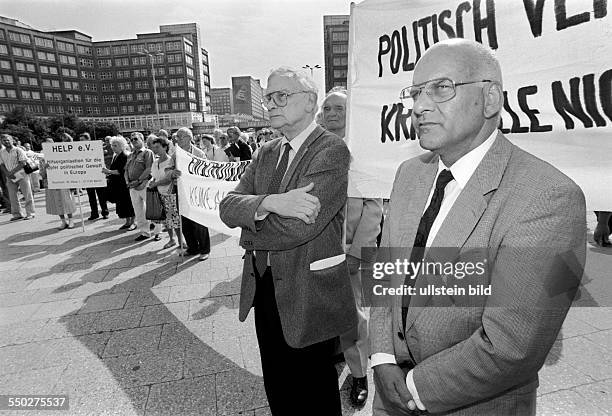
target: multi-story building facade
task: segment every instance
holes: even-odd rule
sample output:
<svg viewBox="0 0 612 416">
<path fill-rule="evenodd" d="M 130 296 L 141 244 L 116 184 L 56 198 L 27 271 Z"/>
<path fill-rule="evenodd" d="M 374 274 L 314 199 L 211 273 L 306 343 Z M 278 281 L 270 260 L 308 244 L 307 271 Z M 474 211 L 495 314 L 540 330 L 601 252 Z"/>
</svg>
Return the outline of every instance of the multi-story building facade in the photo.
<svg viewBox="0 0 612 416">
<path fill-rule="evenodd" d="M 349 15 L 326 15 L 323 20 L 324 40 L 325 70 L 325 85 L 326 91 L 338 86 L 347 87 L 348 56 L 349 24 Z"/>
<path fill-rule="evenodd" d="M 234 110 L 232 94 L 232 88 L 211 88 L 211 110 L 212 114 L 220 115 L 233 114 Z"/>
<path fill-rule="evenodd" d="M 90 36 L 74 30 L 49 32 L 39 31 L 13 19 L 0 18 L 0 112 L 8 111 L 19 105 L 34 115 L 51 116 L 71 112 L 83 118 L 115 122 L 121 131 L 190 126 L 195 121 L 202 121 L 202 114 L 210 112 L 210 88 L 207 50 L 202 48 L 198 24 L 160 26 L 160 33 L 139 34 L 133 39 L 94 42 Z"/>
<path fill-rule="evenodd" d="M 252 116 L 255 118 L 264 120 L 269 118 L 267 112 L 263 107 L 262 103 L 263 97 L 263 91 L 259 80 L 255 79 L 250 76 L 241 76 L 237 77 L 232 77 L 232 89 L 234 113 L 239 114 L 244 114 Z"/>
</svg>

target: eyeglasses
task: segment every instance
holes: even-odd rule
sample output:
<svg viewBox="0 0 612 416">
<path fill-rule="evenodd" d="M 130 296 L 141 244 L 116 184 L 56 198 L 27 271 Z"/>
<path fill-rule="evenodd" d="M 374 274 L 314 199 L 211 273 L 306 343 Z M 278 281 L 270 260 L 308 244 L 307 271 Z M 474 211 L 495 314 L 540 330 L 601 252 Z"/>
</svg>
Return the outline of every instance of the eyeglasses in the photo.
<svg viewBox="0 0 612 416">
<path fill-rule="evenodd" d="M 263 96 L 262 104 L 267 108 L 269 108 L 269 104 L 273 101 L 276 106 L 281 107 L 285 107 L 288 101 L 288 97 L 297 94 L 304 93 L 308 93 L 312 91 L 307 91 L 303 90 L 301 91 L 292 92 L 282 91 L 275 91 L 267 94 Z"/>
<path fill-rule="evenodd" d="M 456 83 L 452 80 L 448 78 L 439 78 L 404 88 L 400 93 L 400 99 L 411 99 L 416 101 L 424 89 L 426 93 L 434 102 L 439 103 L 445 102 L 450 100 L 456 96 L 456 87 L 458 86 L 472 84 L 482 82 L 494 82 L 488 79 L 475 81 Z"/>
</svg>

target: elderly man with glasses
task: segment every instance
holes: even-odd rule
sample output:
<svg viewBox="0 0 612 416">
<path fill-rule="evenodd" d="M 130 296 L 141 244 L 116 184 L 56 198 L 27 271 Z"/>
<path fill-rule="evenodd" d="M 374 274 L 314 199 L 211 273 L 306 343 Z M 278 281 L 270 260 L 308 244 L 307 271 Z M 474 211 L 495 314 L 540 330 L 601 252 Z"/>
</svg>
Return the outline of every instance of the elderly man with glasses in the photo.
<svg viewBox="0 0 612 416">
<path fill-rule="evenodd" d="M 150 238 L 152 233 L 158 242 L 161 238 L 160 234 L 161 230 L 161 224 L 155 224 L 152 232 L 151 225 L 150 221 L 146 220 L 146 199 L 147 185 L 151 177 L 151 170 L 154 159 L 153 151 L 144 147 L 144 137 L 140 132 L 135 132 L 130 135 L 130 140 L 134 150 L 130 155 L 126 164 L 125 171 L 125 178 L 136 217 L 137 224 L 140 234 L 135 240 L 139 242 Z"/>
<path fill-rule="evenodd" d="M 420 146 L 430 152 L 400 164 L 390 199 L 389 214 L 384 223 L 381 247 L 400 248 L 413 263 L 434 258 L 437 263 L 485 262 L 485 273 L 471 273 L 462 280 L 447 271 L 397 275 L 393 283 L 414 289 L 414 294 L 404 291 L 370 310 L 371 361 L 377 390 L 372 410 L 374 415 L 401 415 L 424 411 L 454 415 L 535 415 L 538 374 L 558 334 L 581 279 L 585 258 L 586 217 L 584 195 L 578 186 L 558 170 L 512 144 L 497 130 L 504 101 L 501 68 L 493 53 L 483 45 L 469 40 L 453 39 L 434 44 L 421 58 L 414 71 L 413 85 L 402 91 L 401 96 L 412 101 L 412 123 L 417 133 Z M 453 287 L 462 281 L 475 285 L 490 285 L 490 296 L 421 296 L 431 284 Z"/>
<path fill-rule="evenodd" d="M 342 415 L 335 368 L 331 360 L 336 338 L 356 326 L 356 311 L 342 243 L 343 208 L 346 198 L 350 154 L 346 145 L 340 138 L 316 125 L 314 118 L 317 111 L 317 87 L 306 74 L 287 68 L 278 68 L 269 75 L 264 104 L 268 109 L 272 127 L 281 131 L 283 137 L 264 144 L 241 178 L 239 185 L 222 200 L 220 207 L 221 219 L 230 227 L 242 227 L 240 244 L 246 250 L 240 299 L 240 320 L 244 321 L 252 306 L 255 310 L 255 323 L 261 358 L 265 388 L 272 415 Z"/>
</svg>

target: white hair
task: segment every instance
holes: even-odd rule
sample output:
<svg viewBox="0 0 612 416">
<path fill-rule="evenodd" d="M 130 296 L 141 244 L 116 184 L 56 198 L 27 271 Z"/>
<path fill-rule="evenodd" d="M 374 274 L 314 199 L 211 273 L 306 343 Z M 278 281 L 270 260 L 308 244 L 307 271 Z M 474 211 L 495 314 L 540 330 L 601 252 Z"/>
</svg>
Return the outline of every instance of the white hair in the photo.
<svg viewBox="0 0 612 416">
<path fill-rule="evenodd" d="M 292 79 L 296 82 L 302 87 L 304 92 L 310 93 L 314 95 L 315 103 L 314 113 L 318 112 L 318 102 L 319 90 L 316 84 L 310 75 L 309 75 L 304 71 L 297 70 L 290 67 L 282 66 L 272 70 L 268 78 L 269 79 L 273 76 L 279 76 L 288 77 Z"/>
<path fill-rule="evenodd" d="M 114 136 L 110 137 L 110 145 L 113 145 L 113 143 L 118 143 L 123 151 L 125 151 L 128 147 L 127 141 L 124 137 L 119 135 L 120 136 Z"/>
</svg>

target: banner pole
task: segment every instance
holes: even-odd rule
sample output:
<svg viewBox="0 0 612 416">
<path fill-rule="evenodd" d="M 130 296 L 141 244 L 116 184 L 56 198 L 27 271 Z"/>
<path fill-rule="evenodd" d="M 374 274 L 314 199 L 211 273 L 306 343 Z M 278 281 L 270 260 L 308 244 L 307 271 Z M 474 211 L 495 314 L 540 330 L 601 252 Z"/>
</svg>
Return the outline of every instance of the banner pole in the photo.
<svg viewBox="0 0 612 416">
<path fill-rule="evenodd" d="M 176 191 L 177 189 L 176 198 L 177 210 L 179 218 L 179 224 L 178 235 L 177 237 L 179 241 L 179 255 L 184 263 L 183 241 L 182 228 L 182 217 L 180 213 L 180 207 L 178 195 L 178 179 L 177 177 Z"/>
<path fill-rule="evenodd" d="M 77 188 L 77 192 L 79 207 L 81 221 L 82 227 L 82 232 L 85 232 L 84 221 L 82 210 L 81 199 L 81 189 L 79 188 Z"/>
</svg>

